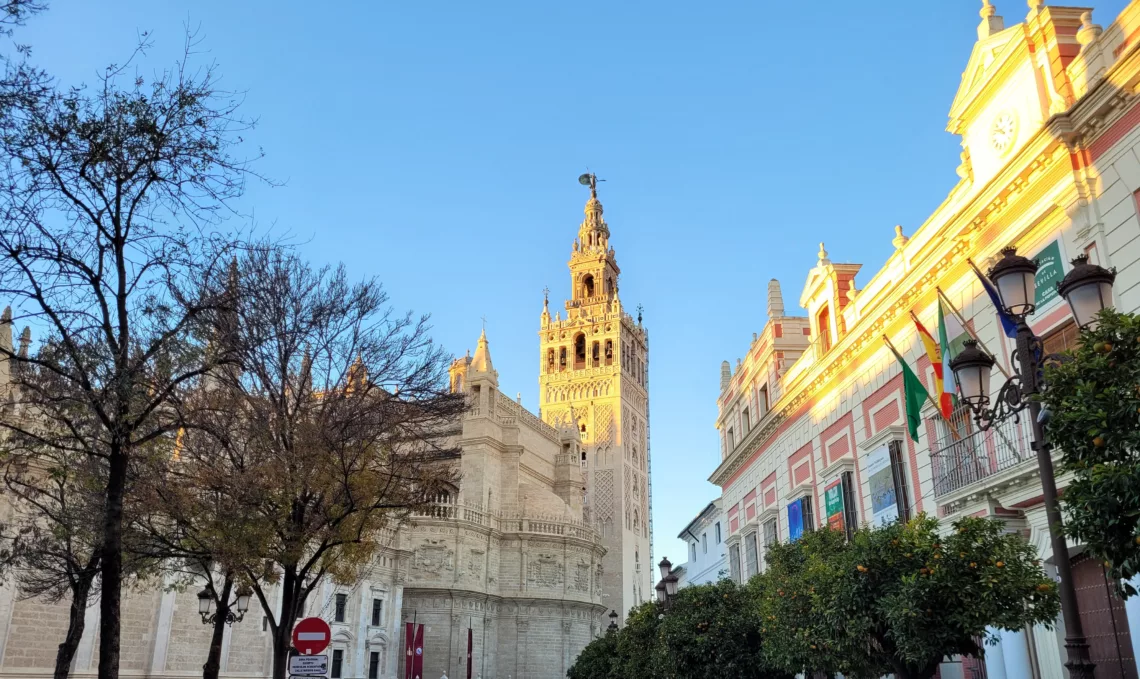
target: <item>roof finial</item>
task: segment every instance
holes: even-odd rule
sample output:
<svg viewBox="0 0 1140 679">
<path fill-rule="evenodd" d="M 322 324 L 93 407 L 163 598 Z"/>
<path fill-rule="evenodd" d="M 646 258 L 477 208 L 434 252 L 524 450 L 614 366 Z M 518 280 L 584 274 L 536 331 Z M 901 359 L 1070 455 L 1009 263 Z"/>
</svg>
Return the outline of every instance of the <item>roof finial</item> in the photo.
<svg viewBox="0 0 1140 679">
<path fill-rule="evenodd" d="M 895 236 L 892 240 L 892 244 L 895 246 L 896 250 L 900 250 L 909 242 L 909 238 L 903 234 L 903 227 L 900 225 L 895 225 Z"/>
<path fill-rule="evenodd" d="M 481 338 L 485 340 L 486 338 L 486 315 L 481 316 L 482 326 Z"/>
<path fill-rule="evenodd" d="M 996 9 L 990 0 L 983 0 L 983 5 L 979 13 L 981 20 L 977 30 L 979 40 L 982 40 L 1004 30 L 1004 21 L 1002 17 L 996 15 Z"/>
<path fill-rule="evenodd" d="M 830 264 L 830 260 L 828 258 L 828 254 L 822 241 L 819 245 L 818 259 L 817 266 L 821 267 L 826 266 Z"/>
</svg>

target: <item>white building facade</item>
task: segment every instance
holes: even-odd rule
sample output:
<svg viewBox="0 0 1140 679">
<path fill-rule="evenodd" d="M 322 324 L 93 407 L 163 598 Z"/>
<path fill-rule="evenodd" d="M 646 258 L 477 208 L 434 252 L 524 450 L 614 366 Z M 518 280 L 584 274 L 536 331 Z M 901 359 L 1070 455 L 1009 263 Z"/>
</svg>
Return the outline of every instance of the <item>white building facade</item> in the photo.
<svg viewBox="0 0 1140 679">
<path fill-rule="evenodd" d="M 721 500 L 718 498 L 706 506 L 677 537 L 687 543 L 687 562 L 682 564 L 678 586 L 682 587 L 693 585 L 712 583 L 729 574 L 726 556 L 725 527 L 721 510 Z"/>
</svg>

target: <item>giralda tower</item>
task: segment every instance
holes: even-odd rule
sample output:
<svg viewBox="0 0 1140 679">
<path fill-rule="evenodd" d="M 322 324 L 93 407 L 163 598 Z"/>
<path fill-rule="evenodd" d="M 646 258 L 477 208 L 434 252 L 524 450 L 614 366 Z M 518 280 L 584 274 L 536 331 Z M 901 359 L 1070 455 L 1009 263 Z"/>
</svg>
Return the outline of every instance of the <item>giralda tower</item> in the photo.
<svg viewBox="0 0 1140 679">
<path fill-rule="evenodd" d="M 648 397 L 648 334 L 641 322 L 624 311 L 618 293 L 619 269 L 597 192 L 595 175 L 583 175 L 581 181 L 591 189 L 569 262 L 571 296 L 565 303 L 565 313 L 550 314 L 548 296 L 544 303 L 540 325 L 540 402 L 542 419 L 556 427 L 572 421 L 578 427 L 583 445 L 581 464 L 588 519 L 601 534 L 606 553 L 603 562 L 604 604 L 618 612 L 622 623 L 630 608 L 653 597 L 656 569 L 652 562 L 651 547 Z"/>
</svg>

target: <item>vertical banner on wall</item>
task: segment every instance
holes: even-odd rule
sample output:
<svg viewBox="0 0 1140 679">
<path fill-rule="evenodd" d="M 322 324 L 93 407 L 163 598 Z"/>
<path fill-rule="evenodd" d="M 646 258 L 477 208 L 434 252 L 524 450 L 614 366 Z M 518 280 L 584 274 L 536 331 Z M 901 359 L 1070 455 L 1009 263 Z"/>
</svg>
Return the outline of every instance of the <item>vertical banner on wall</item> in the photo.
<svg viewBox="0 0 1140 679">
<path fill-rule="evenodd" d="M 423 679 L 423 659 L 424 627 L 423 623 L 416 626 L 414 641 L 412 679 Z"/>
<path fill-rule="evenodd" d="M 414 647 L 415 626 L 415 622 L 405 622 L 405 654 L 404 663 L 405 667 L 404 674 L 405 679 L 411 679 L 412 675 Z"/>
<path fill-rule="evenodd" d="M 789 539 L 793 541 L 802 536 L 804 528 L 803 521 L 802 503 L 800 498 L 787 505 L 789 528 Z"/>
<path fill-rule="evenodd" d="M 867 468 L 872 504 L 872 522 L 874 526 L 881 526 L 896 520 L 899 516 L 896 492 L 890 460 L 889 446 L 884 445 L 869 454 L 867 458 Z"/>
<path fill-rule="evenodd" d="M 473 659 L 473 631 L 469 624 L 467 638 L 467 665 L 466 667 L 467 671 L 466 675 L 467 679 L 472 679 Z"/>
<path fill-rule="evenodd" d="M 827 519 L 827 525 L 833 530 L 844 531 L 844 505 L 843 498 L 842 477 L 834 481 L 826 487 L 824 491 L 825 505 L 825 512 Z"/>
</svg>

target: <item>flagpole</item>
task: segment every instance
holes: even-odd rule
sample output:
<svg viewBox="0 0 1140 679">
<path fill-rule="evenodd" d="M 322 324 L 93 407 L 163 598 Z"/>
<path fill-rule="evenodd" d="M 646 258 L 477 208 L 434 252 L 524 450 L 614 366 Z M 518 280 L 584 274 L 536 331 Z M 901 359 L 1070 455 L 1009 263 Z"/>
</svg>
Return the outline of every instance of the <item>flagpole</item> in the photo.
<svg viewBox="0 0 1140 679">
<path fill-rule="evenodd" d="M 928 402 L 932 405 L 949 427 L 951 431 L 956 437 L 960 439 L 961 435 L 951 421 L 945 417 L 941 410 L 940 405 L 933 398 L 928 390 L 926 390 L 927 398 Z M 902 355 L 893 344 L 889 338 L 884 334 L 882 338 L 889 348 L 901 359 Z M 910 314 L 914 317 L 913 310 Z"/>
<path fill-rule="evenodd" d="M 990 350 L 977 334 L 972 330 L 970 326 L 940 287 L 935 287 L 939 297 L 947 306 L 951 312 L 963 327 L 966 333 L 978 343 L 981 348 L 992 356 L 997 356 L 997 354 Z M 1002 366 L 1001 361 L 996 361 L 995 365 L 1007 380 L 1011 376 L 1006 369 Z"/>
</svg>

